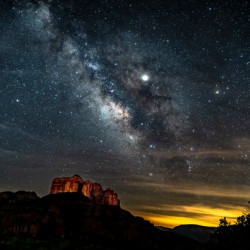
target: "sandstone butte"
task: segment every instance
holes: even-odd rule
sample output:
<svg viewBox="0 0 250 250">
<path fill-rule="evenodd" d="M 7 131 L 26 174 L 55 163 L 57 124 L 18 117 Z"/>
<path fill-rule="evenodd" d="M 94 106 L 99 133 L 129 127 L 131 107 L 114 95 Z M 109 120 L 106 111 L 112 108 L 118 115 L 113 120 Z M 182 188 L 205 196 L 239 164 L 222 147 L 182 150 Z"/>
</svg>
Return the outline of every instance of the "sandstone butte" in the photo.
<svg viewBox="0 0 250 250">
<path fill-rule="evenodd" d="M 54 178 L 50 189 L 50 194 L 65 193 L 69 192 L 80 193 L 87 197 L 91 200 L 99 204 L 113 205 L 120 206 L 120 201 L 119 201 L 117 193 L 115 193 L 112 189 L 108 188 L 104 190 L 101 184 L 88 180 L 84 180 L 78 175 L 73 175 L 72 177 L 68 177 Z"/>
</svg>

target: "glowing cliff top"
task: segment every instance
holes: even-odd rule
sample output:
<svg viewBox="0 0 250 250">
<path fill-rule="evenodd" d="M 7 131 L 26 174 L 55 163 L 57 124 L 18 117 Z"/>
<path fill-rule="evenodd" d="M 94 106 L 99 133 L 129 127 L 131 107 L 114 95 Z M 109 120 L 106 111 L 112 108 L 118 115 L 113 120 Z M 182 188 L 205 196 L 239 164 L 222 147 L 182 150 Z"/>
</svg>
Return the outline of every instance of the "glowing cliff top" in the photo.
<svg viewBox="0 0 250 250">
<path fill-rule="evenodd" d="M 51 186 L 50 191 L 51 194 L 61 193 L 72 192 L 81 193 L 85 196 L 89 198 L 91 200 L 99 204 L 114 205 L 115 205 L 119 206 L 120 204 L 117 193 L 115 193 L 112 189 L 108 188 L 104 190 L 101 184 L 88 180 L 84 180 L 78 175 L 73 175 L 72 177 L 68 177 L 54 178 L 54 179 Z"/>
</svg>

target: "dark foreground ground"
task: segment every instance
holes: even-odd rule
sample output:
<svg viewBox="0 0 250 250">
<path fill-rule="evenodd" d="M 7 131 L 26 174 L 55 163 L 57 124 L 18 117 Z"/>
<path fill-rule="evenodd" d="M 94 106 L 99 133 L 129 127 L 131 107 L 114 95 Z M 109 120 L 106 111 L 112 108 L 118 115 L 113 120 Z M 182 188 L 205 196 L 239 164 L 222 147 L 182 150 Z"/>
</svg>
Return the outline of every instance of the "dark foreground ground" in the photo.
<svg viewBox="0 0 250 250">
<path fill-rule="evenodd" d="M 140 217 L 133 216 L 131 213 L 118 206 L 98 204 L 90 200 L 82 194 L 76 193 L 64 193 L 48 195 L 41 198 L 37 197 L 35 193 L 31 192 L 16 192 L 18 193 L 5 192 L 0 195 L 0 249 L 65 249 L 131 249 L 185 249 L 203 249 L 202 244 L 188 237 L 172 232 L 165 232 L 156 228 L 153 224 Z"/>
<path fill-rule="evenodd" d="M 49 195 L 40 198 L 33 192 L 20 192 L 14 193 L 8 192 L 0 193 L 0 250 L 34 250 L 64 250 L 68 249 L 79 250 L 89 249 L 112 250 L 128 250 L 132 249 L 155 250 L 188 250 L 233 249 L 250 249 L 249 237 L 250 233 L 249 227 L 230 227 L 214 229 L 197 226 L 185 226 L 179 227 L 174 230 L 163 230 L 156 227 L 151 223 L 140 217 L 133 216 L 131 213 L 118 206 L 98 204 L 90 200 L 82 194 L 74 193 L 65 193 Z"/>
</svg>

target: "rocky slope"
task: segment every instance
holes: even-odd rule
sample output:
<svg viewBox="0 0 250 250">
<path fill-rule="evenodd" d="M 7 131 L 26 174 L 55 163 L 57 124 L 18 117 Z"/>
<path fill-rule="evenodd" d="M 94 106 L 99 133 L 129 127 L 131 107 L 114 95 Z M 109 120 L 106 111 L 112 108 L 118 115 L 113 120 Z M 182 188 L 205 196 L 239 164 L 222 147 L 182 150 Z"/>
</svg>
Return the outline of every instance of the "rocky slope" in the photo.
<svg viewBox="0 0 250 250">
<path fill-rule="evenodd" d="M 203 249 L 201 244 L 184 236 L 171 232 L 164 232 L 154 227 L 154 225 L 140 217 L 134 216 L 129 212 L 116 205 L 109 205 L 97 202 L 86 196 L 81 192 L 61 192 L 54 194 L 50 194 L 40 198 L 33 192 L 22 192 L 15 193 L 9 192 L 0 193 L 0 249 L 87 249 L 126 249 L 130 248 L 147 249 Z"/>
</svg>

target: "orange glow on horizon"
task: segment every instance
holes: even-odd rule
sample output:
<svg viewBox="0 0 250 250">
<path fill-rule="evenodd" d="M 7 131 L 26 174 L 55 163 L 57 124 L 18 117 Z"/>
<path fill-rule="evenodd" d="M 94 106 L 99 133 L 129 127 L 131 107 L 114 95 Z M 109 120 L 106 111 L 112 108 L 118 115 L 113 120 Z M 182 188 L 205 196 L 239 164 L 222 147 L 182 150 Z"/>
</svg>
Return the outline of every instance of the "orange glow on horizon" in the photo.
<svg viewBox="0 0 250 250">
<path fill-rule="evenodd" d="M 175 208 L 172 208 L 172 211 L 176 211 L 176 214 L 181 212 L 182 215 L 167 215 L 147 213 L 141 213 L 137 212 L 136 215 L 142 217 L 147 220 L 148 220 L 156 226 L 162 226 L 170 228 L 173 228 L 180 225 L 189 224 L 194 224 L 198 225 L 205 226 L 217 227 L 219 224 L 219 220 L 224 217 L 227 217 L 227 220 L 232 223 L 235 223 L 237 217 L 240 216 L 245 209 L 244 207 L 236 207 L 236 209 L 216 208 L 209 207 L 196 205 L 197 206 L 179 206 Z"/>
</svg>

